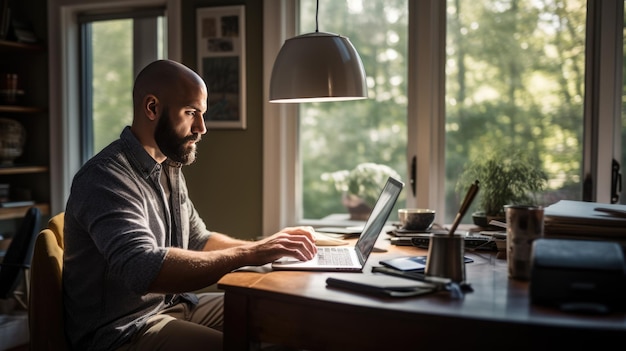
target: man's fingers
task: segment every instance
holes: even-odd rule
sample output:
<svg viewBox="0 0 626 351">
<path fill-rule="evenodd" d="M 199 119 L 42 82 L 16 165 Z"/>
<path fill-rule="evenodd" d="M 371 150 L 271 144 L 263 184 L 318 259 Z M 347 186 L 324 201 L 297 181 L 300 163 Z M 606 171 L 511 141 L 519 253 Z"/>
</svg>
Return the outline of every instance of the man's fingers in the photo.
<svg viewBox="0 0 626 351">
<path fill-rule="evenodd" d="M 306 230 L 297 230 L 285 235 L 279 235 L 277 239 L 278 239 L 283 247 L 288 250 L 291 256 L 300 260 L 309 260 L 314 257 L 317 252 L 317 248 L 315 245 L 315 241 L 310 232 Z"/>
</svg>

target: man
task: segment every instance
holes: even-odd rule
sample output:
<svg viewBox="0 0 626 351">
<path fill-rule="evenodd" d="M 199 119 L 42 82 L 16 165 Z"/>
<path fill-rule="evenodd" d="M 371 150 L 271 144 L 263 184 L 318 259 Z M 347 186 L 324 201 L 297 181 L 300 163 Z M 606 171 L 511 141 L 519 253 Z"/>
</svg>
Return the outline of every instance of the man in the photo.
<svg viewBox="0 0 626 351">
<path fill-rule="evenodd" d="M 86 163 L 75 176 L 65 212 L 63 289 L 67 337 L 73 348 L 79 350 L 221 350 L 223 297 L 222 293 L 189 294 L 185 293 L 214 284 L 225 274 L 243 266 L 265 264 L 284 256 L 291 256 L 301 260 L 311 259 L 317 253 L 311 227 L 287 228 L 263 240 L 252 242 L 235 239 L 220 233 L 208 231 L 189 198 L 181 167 L 195 162 L 196 144 L 206 131 L 203 115 L 206 111 L 208 93 L 204 81 L 194 72 L 181 64 L 166 59 L 150 63 L 137 75 L 133 91 L 134 118 L 131 126 L 125 128 L 119 138 Z"/>
</svg>

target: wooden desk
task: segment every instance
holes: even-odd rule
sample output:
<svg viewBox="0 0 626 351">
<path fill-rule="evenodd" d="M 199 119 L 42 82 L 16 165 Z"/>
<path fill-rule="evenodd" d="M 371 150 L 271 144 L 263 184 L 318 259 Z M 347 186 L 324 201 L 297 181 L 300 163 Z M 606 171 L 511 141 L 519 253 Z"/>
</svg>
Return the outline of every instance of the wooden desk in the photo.
<svg viewBox="0 0 626 351">
<path fill-rule="evenodd" d="M 462 300 L 454 300 L 445 292 L 426 296 L 406 298 L 382 298 L 326 287 L 325 280 L 332 275 L 353 273 L 272 272 L 267 273 L 245 272 L 229 273 L 217 285 L 225 291 L 225 316 L 224 339 L 226 350 L 254 350 L 260 341 L 309 350 L 463 350 L 491 348 L 529 350 L 541 350 L 555 347 L 559 350 L 580 349 L 590 346 L 615 345 L 619 350 L 626 345 L 626 314 L 621 313 L 602 316 L 567 314 L 551 308 L 529 305 L 528 283 L 507 279 L 506 260 L 496 259 L 493 253 L 468 253 L 476 261 L 466 265 L 467 280 L 475 290 Z M 364 271 L 368 275 L 373 265 L 378 265 L 381 259 L 406 255 L 425 255 L 426 251 L 411 247 L 389 246 L 389 252 L 372 254 Z"/>
</svg>

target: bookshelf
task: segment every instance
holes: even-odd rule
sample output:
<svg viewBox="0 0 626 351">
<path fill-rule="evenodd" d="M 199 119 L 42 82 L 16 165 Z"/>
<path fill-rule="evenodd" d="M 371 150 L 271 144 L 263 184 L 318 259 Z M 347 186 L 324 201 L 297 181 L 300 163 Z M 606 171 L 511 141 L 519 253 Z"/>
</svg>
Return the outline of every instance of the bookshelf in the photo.
<svg viewBox="0 0 626 351">
<path fill-rule="evenodd" d="M 13 100 L 6 99 L 5 95 L 0 96 L 0 117 L 17 121 L 25 128 L 26 136 L 22 154 L 14 160 L 14 164 L 0 164 L 0 184 L 10 184 L 10 190 L 9 203 L 28 200 L 41 210 L 44 216 L 50 216 L 50 184 L 49 163 L 50 155 L 49 134 L 48 95 L 49 91 L 48 80 L 48 55 L 45 43 L 42 39 L 46 38 L 46 33 L 35 33 L 39 39 L 37 43 L 25 43 L 10 39 L 0 39 L 0 90 L 8 88 L 7 80 L 8 75 L 14 75 L 18 77 L 17 88 L 24 93 Z M 21 219 L 31 205 L 17 206 L 4 207 L 0 204 L 0 221 Z M 40 18 L 46 12 L 34 11 L 26 11 L 20 6 L 29 6 L 16 2 L 11 2 L 15 7 L 13 13 L 27 14 L 25 19 L 30 22 L 46 21 L 46 17 Z M 25 1 L 32 5 L 33 1 Z"/>
</svg>

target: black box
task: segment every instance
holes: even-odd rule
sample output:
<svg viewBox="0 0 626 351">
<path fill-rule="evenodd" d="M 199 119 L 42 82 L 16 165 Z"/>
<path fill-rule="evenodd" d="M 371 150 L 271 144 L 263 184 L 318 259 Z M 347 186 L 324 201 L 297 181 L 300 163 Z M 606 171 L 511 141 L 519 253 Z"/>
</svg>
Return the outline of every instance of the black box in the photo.
<svg viewBox="0 0 626 351">
<path fill-rule="evenodd" d="M 616 242 L 604 241 L 542 238 L 533 241 L 530 289 L 531 303 L 556 306 L 564 310 L 595 313 L 604 313 L 614 310 L 623 310 L 626 305 L 626 275 L 624 254 L 620 245 Z"/>
</svg>

